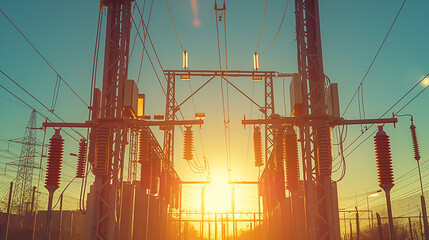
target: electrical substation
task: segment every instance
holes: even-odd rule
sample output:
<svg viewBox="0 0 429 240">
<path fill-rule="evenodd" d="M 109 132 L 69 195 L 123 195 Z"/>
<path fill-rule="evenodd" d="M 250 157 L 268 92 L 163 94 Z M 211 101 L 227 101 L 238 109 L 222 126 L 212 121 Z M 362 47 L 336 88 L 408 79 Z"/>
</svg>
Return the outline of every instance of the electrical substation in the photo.
<svg viewBox="0 0 429 240">
<path fill-rule="evenodd" d="M 32 112 L 25 131 L 19 162 L 8 164 L 17 167 L 17 177 L 11 184 L 2 239 L 22 239 L 149 240 L 226 239 L 273 240 L 329 240 L 352 239 L 347 237 L 348 222 L 341 216 L 347 211 L 339 208 L 338 181 L 333 180 L 333 128 L 377 125 L 377 130 L 373 136 L 375 158 L 380 190 L 385 196 L 385 229 L 377 212 L 378 228 L 370 220 L 370 210 L 360 212 L 368 215 L 368 227 L 376 233 L 371 239 L 402 239 L 395 232 L 390 192 L 395 185 L 390 140 L 388 133 L 403 115 L 394 114 L 390 117 L 349 119 L 344 118 L 340 110 L 339 84 L 329 80 L 324 71 L 318 0 L 297 0 L 286 3 L 294 5 L 297 71 L 285 73 L 273 69 L 269 71 L 259 69 L 259 52 L 253 53 L 253 70 L 237 70 L 222 67 L 219 43 L 226 42 L 226 21 L 227 1 L 214 1 L 220 69 L 191 69 L 188 60 L 190 52 L 184 50 L 175 26 L 176 34 L 183 51 L 183 69 L 163 69 L 161 78 L 165 80 L 165 107 L 160 114 L 148 115 L 146 109 L 153 103 L 147 100 L 148 94 L 153 94 L 151 89 L 139 89 L 137 80 L 128 79 L 130 52 L 133 48 L 131 30 L 136 31 L 135 39 L 140 39 L 145 50 L 152 43 L 147 26 L 137 3 L 132 0 L 105 0 L 100 3 L 95 56 L 103 56 L 102 79 L 101 89 L 91 84 L 87 122 L 54 121 L 47 118 L 36 121 L 36 109 Z M 207 205 L 208 197 L 217 202 L 217 196 L 208 196 L 208 189 L 213 182 L 210 176 L 188 180 L 181 179 L 176 167 L 179 160 L 199 170 L 200 177 L 208 172 L 207 162 L 204 168 L 195 163 L 196 155 L 195 147 L 198 129 L 204 129 L 206 120 L 211 117 L 203 112 L 196 112 L 193 118 L 186 119 L 182 112 L 186 104 L 214 81 L 222 82 L 222 91 L 235 91 L 256 108 L 260 117 L 243 117 L 239 125 L 249 130 L 254 166 L 260 169 L 259 177 L 253 181 L 237 179 L 228 167 L 228 210 L 211 211 Z M 64 173 L 64 149 L 68 143 L 62 137 L 72 131 L 88 132 L 79 136 L 73 180 L 82 182 L 79 217 L 73 217 L 73 211 L 63 213 L 63 194 L 66 188 L 60 193 L 61 178 Z M 411 137 L 420 177 L 423 222 L 420 222 L 421 236 L 429 240 L 429 232 L 420 165 L 420 153 L 413 117 L 411 116 Z M 48 194 L 47 210 L 36 210 L 35 198 L 41 190 L 33 186 L 33 170 L 45 170 L 44 187 Z M 290 101 L 289 112 L 284 117 L 276 111 L 278 103 L 274 95 L 279 79 L 289 79 L 287 95 Z M 254 211 L 237 210 L 238 189 L 245 186 L 257 192 L 253 199 L 257 204 Z M 232 80 L 256 82 L 263 86 L 263 101 L 259 102 L 248 95 Z M 190 186 L 197 187 L 201 205 L 197 210 L 184 209 L 183 189 Z M 205 78 L 202 84 L 185 98 L 179 98 L 176 84 Z M 225 139 L 228 146 L 231 123 L 223 108 Z M 46 158 L 44 166 L 37 164 L 36 151 L 40 147 L 47 149 L 41 159 Z M 358 231 L 355 239 L 359 239 L 359 212 L 356 206 L 356 227 L 350 222 L 350 231 Z M 39 143 L 36 138 L 36 132 L 45 134 L 46 142 Z M 60 196 L 60 211 L 55 210 L 57 196 Z M 183 147 L 174 143 L 177 138 L 183 139 Z M 12 231 L 16 224 L 23 230 L 18 233 Z M 79 235 L 72 235 L 72 228 L 79 228 Z M 101 38 L 105 39 L 103 49 L 99 50 Z M 69 236 L 61 235 L 61 231 L 70 231 Z M 106 22 L 103 30 L 100 21 L 104 18 Z M 183 153 L 183 158 L 177 159 L 177 152 Z M 225 31 L 224 40 L 218 32 Z M 88 176 L 93 176 L 93 181 L 88 181 Z M 169 13 L 174 26 L 174 22 L 169 8 Z"/>
</svg>

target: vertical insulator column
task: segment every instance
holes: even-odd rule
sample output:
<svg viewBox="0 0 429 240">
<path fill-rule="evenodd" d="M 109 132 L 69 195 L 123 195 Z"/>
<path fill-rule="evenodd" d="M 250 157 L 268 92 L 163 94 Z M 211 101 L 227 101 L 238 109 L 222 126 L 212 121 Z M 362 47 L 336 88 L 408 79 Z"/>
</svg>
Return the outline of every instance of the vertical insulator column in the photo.
<svg viewBox="0 0 429 240">
<path fill-rule="evenodd" d="M 192 160 L 193 158 L 193 132 L 191 128 L 191 126 L 186 126 L 185 125 L 186 129 L 184 132 L 184 159 L 188 161 Z"/>
<path fill-rule="evenodd" d="M 283 171 L 284 167 L 284 149 L 285 151 L 284 144 L 284 139 L 283 137 L 284 133 L 284 129 L 279 127 L 279 128 L 276 129 L 274 138 L 275 150 L 275 162 L 274 167 L 276 171 Z"/>
<path fill-rule="evenodd" d="M 79 149 L 77 167 L 76 174 L 76 178 L 84 178 L 85 172 L 86 163 L 87 155 L 87 143 L 86 139 L 82 138 L 79 143 Z"/>
<path fill-rule="evenodd" d="M 286 186 L 289 191 L 293 191 L 297 189 L 299 184 L 299 168 L 298 147 L 297 136 L 295 131 L 292 126 L 289 126 L 286 131 L 284 136 L 285 148 L 285 158 L 286 180 Z"/>
<path fill-rule="evenodd" d="M 60 129 L 55 129 L 55 133 L 50 140 L 49 150 L 49 154 L 47 163 L 47 167 L 45 183 L 45 188 L 54 190 L 58 188 L 60 183 L 61 174 L 61 170 L 63 157 L 64 145 L 64 141 L 60 133 Z"/>
<path fill-rule="evenodd" d="M 383 126 L 378 126 L 378 132 L 374 138 L 375 146 L 375 152 L 378 170 L 379 186 L 385 191 L 387 209 L 389 221 L 389 226 L 390 240 L 395 240 L 395 236 L 393 224 L 393 218 L 390 193 L 391 189 L 394 185 L 393 169 L 392 164 L 390 145 L 389 137 L 383 130 Z"/>
<path fill-rule="evenodd" d="M 284 150 L 285 152 L 284 143 L 284 130 L 281 126 L 277 126 L 274 135 L 274 155 L 275 153 L 274 162 L 274 190 L 276 197 L 276 201 L 281 201 L 285 196 L 285 188 L 284 155 Z"/>
<path fill-rule="evenodd" d="M 412 139 L 414 154 L 414 156 L 415 160 L 419 161 L 421 158 L 419 150 L 418 139 L 417 140 L 416 128 L 412 121 L 412 123 L 410 127 Z"/>
<path fill-rule="evenodd" d="M 151 185 L 150 190 L 151 188 L 151 194 L 155 194 L 158 193 L 159 185 L 159 180 L 161 169 L 161 162 L 159 158 L 156 154 L 153 154 L 153 157 L 151 158 L 152 162 L 151 161 L 152 168 Z"/>
<path fill-rule="evenodd" d="M 331 138 L 331 134 L 330 127 L 327 122 L 318 122 L 320 123 L 316 126 L 317 128 L 317 133 L 316 140 L 317 138 L 318 162 L 318 173 L 321 175 L 330 176 L 332 171 L 332 157 Z"/>
<path fill-rule="evenodd" d="M 383 131 L 383 126 L 378 126 L 378 132 L 374 138 L 376 159 L 377 163 L 378 173 L 379 184 L 381 188 L 386 189 L 391 189 L 394 185 L 394 180 L 391 153 L 389 136 Z"/>
<path fill-rule="evenodd" d="M 61 168 L 63 156 L 64 146 L 64 141 L 60 134 L 61 129 L 55 129 L 55 133 L 50 140 L 49 151 L 49 155 L 47 165 L 46 178 L 45 183 L 45 187 L 49 192 L 47 213 L 46 216 L 45 235 L 45 239 L 48 240 L 50 235 L 50 227 L 52 208 L 53 197 L 54 193 L 59 187 L 61 175 Z"/>
<path fill-rule="evenodd" d="M 106 167 L 106 162 L 109 156 L 108 149 L 108 128 L 106 125 L 102 124 L 101 126 L 100 124 L 97 130 L 97 154 L 95 167 L 95 171 L 94 171 L 96 176 L 104 176 L 107 174 Z"/>
<path fill-rule="evenodd" d="M 139 141 L 139 161 L 140 163 L 145 162 L 149 162 L 150 160 L 150 136 L 147 130 L 148 129 L 142 129 L 140 130 Z"/>
<path fill-rule="evenodd" d="M 262 138 L 261 131 L 259 126 L 255 126 L 254 129 L 253 135 L 254 153 L 255 166 L 258 167 L 264 166 L 263 165 L 263 161 L 262 142 Z"/>
<path fill-rule="evenodd" d="M 152 150 L 150 144 L 150 137 L 148 132 L 147 129 L 142 129 L 140 130 L 139 141 L 139 161 L 141 165 L 141 187 L 144 189 L 149 189 L 150 187 L 151 178 L 152 172 L 152 167 L 151 162 Z"/>
</svg>

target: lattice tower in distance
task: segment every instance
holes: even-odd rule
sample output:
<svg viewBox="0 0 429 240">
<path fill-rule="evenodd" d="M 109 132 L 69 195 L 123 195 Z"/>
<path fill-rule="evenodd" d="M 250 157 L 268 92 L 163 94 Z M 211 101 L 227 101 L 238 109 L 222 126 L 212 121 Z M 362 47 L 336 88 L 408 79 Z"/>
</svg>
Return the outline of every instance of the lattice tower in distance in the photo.
<svg viewBox="0 0 429 240">
<path fill-rule="evenodd" d="M 37 167 L 35 163 L 36 149 L 37 140 L 36 131 L 37 125 L 36 112 L 34 109 L 31 114 L 27 125 L 25 131 L 25 133 L 18 162 L 17 174 L 14 186 L 12 203 L 14 207 L 13 208 L 16 212 L 16 213 L 24 215 L 30 210 L 30 207 L 32 195 L 32 187 L 33 169 Z"/>
</svg>

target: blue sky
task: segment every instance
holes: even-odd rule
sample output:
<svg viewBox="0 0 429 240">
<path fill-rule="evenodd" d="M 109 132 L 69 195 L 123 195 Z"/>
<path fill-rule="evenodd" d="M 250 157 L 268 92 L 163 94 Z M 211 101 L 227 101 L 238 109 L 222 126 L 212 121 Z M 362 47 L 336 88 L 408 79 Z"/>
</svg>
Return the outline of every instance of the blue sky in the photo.
<svg viewBox="0 0 429 240">
<path fill-rule="evenodd" d="M 0 7 L 72 87 L 88 102 L 94 46 L 99 5 L 98 1 L 56 1 L 2 1 Z M 360 1 L 333 1 L 320 1 L 320 15 L 324 66 L 325 74 L 334 82 L 339 83 L 341 107 L 343 111 L 369 66 L 403 1 L 398 0 Z M 365 108 L 367 118 L 377 118 L 424 76 L 429 72 L 427 61 L 429 34 L 426 30 L 428 25 L 427 11 L 429 3 L 422 1 L 407 1 L 382 50 L 363 84 Z M 56 79 L 56 75 L 15 30 L 4 17 L 0 14 L 0 69 L 18 82 L 42 102 L 50 106 Z M 197 27 L 192 24 L 194 18 L 190 1 L 169 0 L 169 5 L 184 49 L 189 52 L 189 64 L 191 70 L 210 69 L 219 70 L 213 1 L 198 0 L 198 16 L 202 24 Z M 256 47 L 264 9 L 265 1 L 227 0 L 226 22 L 227 30 L 228 70 L 252 70 L 252 55 Z M 220 82 L 215 80 L 194 97 L 196 112 L 206 112 L 206 124 L 201 127 L 202 139 L 196 138 L 196 150 L 200 158 L 205 155 L 209 161 L 213 176 L 222 176 L 226 173 Z M 236 180 L 257 180 L 257 170 L 253 165 L 252 145 L 249 136 L 248 128 L 244 129 L 240 122 L 243 117 L 261 118 L 254 106 L 251 113 L 251 103 L 230 88 L 231 110 L 232 178 Z M 347 169 L 345 178 L 338 183 L 339 197 L 343 198 L 377 190 L 378 186 L 372 136 L 347 158 Z M 182 51 L 177 39 L 164 1 L 154 1 L 149 27 L 149 33 L 164 69 L 181 69 Z M 290 73 L 297 72 L 295 32 L 294 2 L 290 1 L 281 32 L 272 48 L 259 59 L 261 69 Z M 0 139 L 21 138 L 31 110 L 1 89 L 0 100 Z M 410 139 L 408 118 L 401 118 L 395 129 L 390 125 L 384 128 L 391 138 L 395 177 L 415 168 Z M 153 114 L 164 113 L 165 99 L 145 53 L 139 90 L 147 96 L 146 113 Z M 426 92 L 401 112 L 414 115 L 420 141 L 422 161 L 429 159 L 429 151 L 424 146 L 429 144 L 429 130 L 425 123 L 429 116 L 425 103 L 429 100 Z M 74 122 L 86 121 L 87 108 L 62 84 L 55 112 L 67 121 Z M 286 2 L 270 0 L 268 6 L 258 51 L 265 51 L 271 43 L 279 26 Z M 283 96 L 283 86 L 287 94 L 290 79 L 275 79 L 276 112 L 284 116 L 289 114 L 289 95 Z M 198 175 L 192 173 L 182 157 L 181 133 L 176 135 L 176 169 L 184 180 L 199 179 Z M 263 105 L 263 83 L 252 83 L 251 79 L 231 79 L 234 83 L 250 96 L 254 86 L 254 99 Z M 142 49 L 141 42 L 137 39 L 134 51 L 130 59 L 129 78 L 137 80 Z M 52 119 L 54 118 L 7 80 L 4 76 L 0 76 L 0 83 Z M 68 153 L 77 151 L 77 142 L 65 136 L 66 142 L 66 161 L 73 167 L 76 161 Z M 177 98 L 179 102 L 190 94 L 188 82 L 177 82 Z M 349 126 L 346 147 L 362 132 L 360 126 Z M 349 119 L 360 118 L 356 98 L 345 116 Z M 182 107 L 185 118 L 192 119 L 194 111 L 191 101 Z M 392 193 L 393 199 L 398 198 L 408 189 L 417 187 L 416 183 Z M 205 78 L 191 78 L 191 85 L 194 90 L 204 82 Z M 403 177 L 394 189 L 409 184 L 414 178 Z M 103 23 L 100 63 L 103 64 L 104 39 L 105 27 Z M 420 86 L 395 109 L 401 107 L 424 87 Z M 348 207 L 354 204 L 355 199 L 340 202 L 340 207 Z M 144 18 L 148 18 L 151 1 L 146 0 Z M 67 175 L 74 176 L 74 168 L 65 165 L 64 170 Z M 156 59 L 151 46 L 147 45 L 150 58 L 156 63 Z M 100 64 L 98 75 L 97 86 L 101 86 L 102 69 Z M 79 191 L 78 184 L 73 184 L 72 194 Z M 223 41 L 223 22 L 220 21 L 221 41 Z M 221 42 L 222 63 L 226 62 Z M 132 44 L 136 33 L 133 27 L 131 37 Z M 155 127 L 153 130 L 161 140 L 161 134 Z M 369 130 L 361 139 L 365 138 L 374 130 Z M 142 10 L 144 2 L 139 0 L 138 4 Z M 155 64 L 157 70 L 161 77 L 160 66 Z M 48 139 L 54 133 L 48 130 Z M 1 166 L 8 160 L 1 159 Z M 334 157 L 339 152 L 334 148 Z M 373 204 L 382 203 L 380 199 Z"/>
</svg>

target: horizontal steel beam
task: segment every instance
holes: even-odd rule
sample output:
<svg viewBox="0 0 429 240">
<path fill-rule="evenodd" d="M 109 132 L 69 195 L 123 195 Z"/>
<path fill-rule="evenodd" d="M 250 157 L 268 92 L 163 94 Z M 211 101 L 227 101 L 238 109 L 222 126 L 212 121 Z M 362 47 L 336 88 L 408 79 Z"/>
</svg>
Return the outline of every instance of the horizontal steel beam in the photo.
<svg viewBox="0 0 429 240">
<path fill-rule="evenodd" d="M 395 123 L 399 122 L 397 118 L 391 118 L 369 119 L 359 119 L 355 120 L 335 119 L 329 118 L 307 117 L 282 117 L 278 119 L 246 119 L 242 120 L 242 125 L 265 124 L 283 124 L 300 125 L 297 123 L 301 123 L 305 121 L 312 121 L 324 119 L 328 121 L 333 125 L 349 125 L 372 124 L 376 124 Z"/>
<path fill-rule="evenodd" d="M 297 73 L 281 73 L 274 71 L 243 71 L 233 70 L 229 71 L 209 70 L 164 70 L 164 75 L 167 76 L 180 76 L 184 75 L 189 76 L 217 76 L 240 77 L 252 77 L 256 76 L 261 77 L 292 77 L 292 76 Z"/>
<path fill-rule="evenodd" d="M 259 182 L 257 181 L 230 181 L 227 183 L 232 184 L 259 184 Z"/>
<path fill-rule="evenodd" d="M 209 184 L 212 182 L 208 181 L 182 181 L 179 183 L 184 184 Z"/>
<path fill-rule="evenodd" d="M 157 121 L 134 120 L 133 120 L 123 119 L 125 120 L 100 120 L 96 122 L 90 122 L 88 121 L 84 123 L 61 123 L 47 122 L 43 123 L 42 127 L 76 128 L 88 128 L 96 126 L 100 124 L 101 122 L 114 125 L 122 124 L 128 126 L 164 126 L 187 125 L 200 125 L 205 124 L 203 120 L 179 120 Z"/>
</svg>

